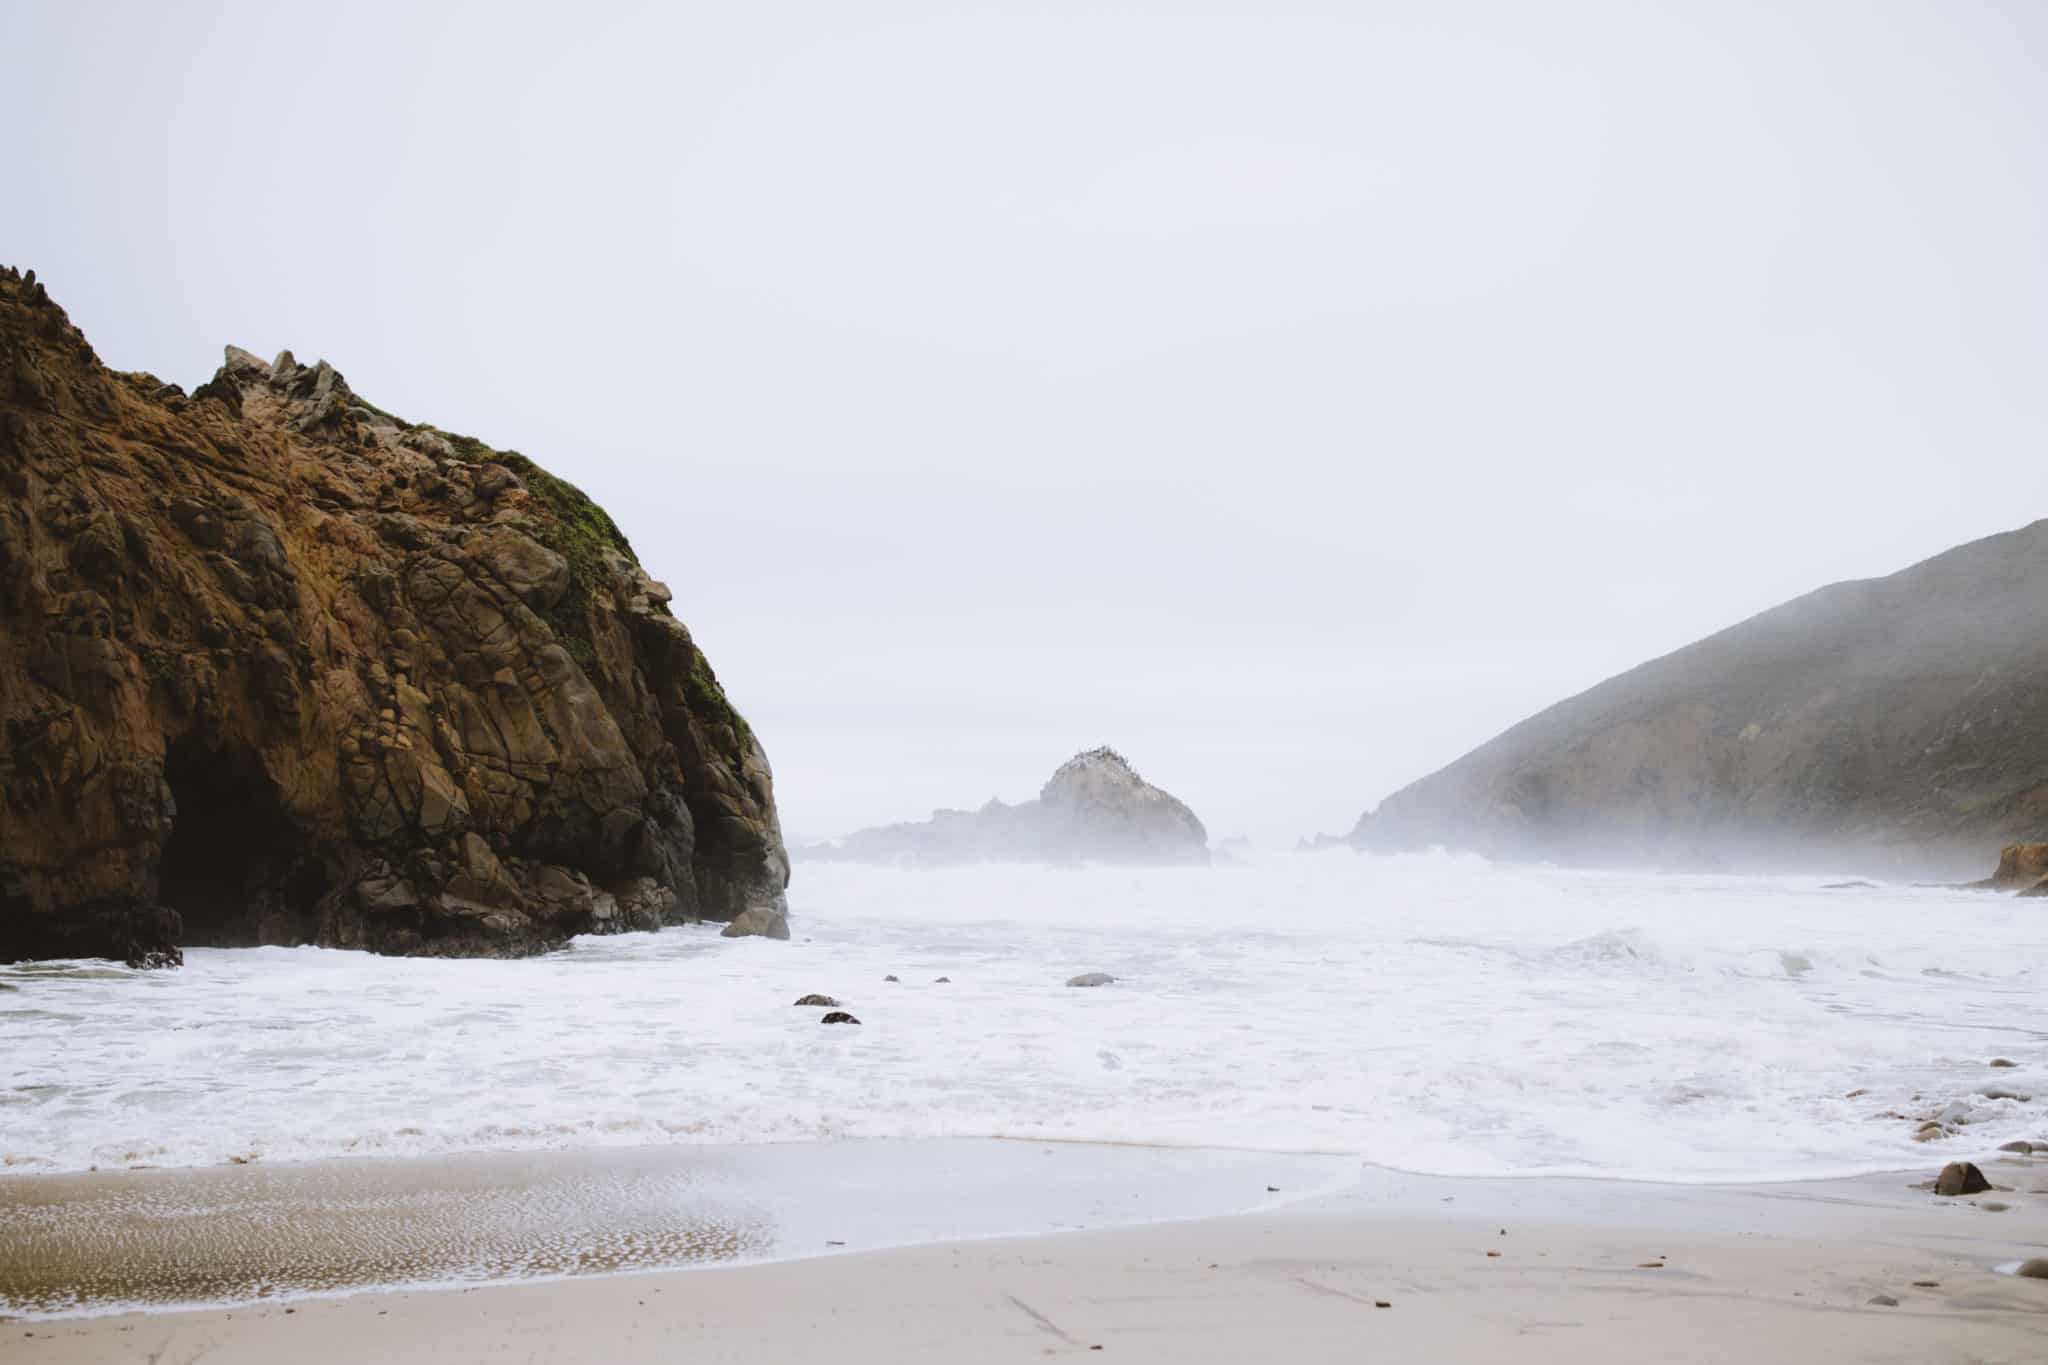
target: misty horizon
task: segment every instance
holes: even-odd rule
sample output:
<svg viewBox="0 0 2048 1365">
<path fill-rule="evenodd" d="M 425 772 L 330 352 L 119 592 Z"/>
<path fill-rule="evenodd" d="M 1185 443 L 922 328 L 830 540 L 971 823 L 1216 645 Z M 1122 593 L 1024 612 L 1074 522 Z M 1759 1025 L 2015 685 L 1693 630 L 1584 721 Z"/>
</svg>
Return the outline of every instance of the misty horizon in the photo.
<svg viewBox="0 0 2048 1365">
<path fill-rule="evenodd" d="M 1109 742 L 1227 839 L 1341 833 L 1386 796 L 1557 700 L 1827 582 L 1885 575 L 1953 545 L 2029 522 L 2042 504 L 2043 360 L 2041 16 L 1982 7 L 1765 14 L 1487 5 L 1413 13 L 1314 6 L 1033 16 L 767 6 L 736 14 L 599 6 L 570 25 L 502 9 L 376 10 L 347 28 L 263 7 L 222 7 L 200 20 L 132 6 L 117 24 L 56 6 L 22 15 L 7 70 L 5 255 L 38 271 L 110 364 L 194 386 L 228 345 L 328 359 L 377 405 L 527 453 L 611 510 L 765 741 L 794 843 L 1034 793 L 1061 760 Z"/>
</svg>

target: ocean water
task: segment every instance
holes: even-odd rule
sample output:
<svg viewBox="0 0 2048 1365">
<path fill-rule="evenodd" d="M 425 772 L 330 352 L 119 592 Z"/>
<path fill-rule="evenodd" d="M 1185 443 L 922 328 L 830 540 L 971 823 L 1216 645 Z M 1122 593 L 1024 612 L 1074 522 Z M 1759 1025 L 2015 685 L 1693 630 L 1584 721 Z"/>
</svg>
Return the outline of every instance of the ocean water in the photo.
<svg viewBox="0 0 2048 1365">
<path fill-rule="evenodd" d="M 791 894 L 796 940 L 722 939 L 716 925 L 579 941 L 550 956 L 518 962 L 406 960 L 319 949 L 192 950 L 183 971 L 140 973 L 97 962 L 0 967 L 0 1168 L 13 1174 L 547 1148 L 776 1142 L 857 1137 L 1018 1137 L 1340 1155 L 1405 1170 L 1445 1174 L 1582 1174 L 1677 1181 L 1786 1179 L 1913 1167 L 2048 1135 L 2048 913 L 2035 900 L 1899 886 L 1825 890 L 1823 880 L 1602 874 L 1507 866 L 1440 854 L 1368 858 L 1265 853 L 1208 869 L 891 868 L 801 863 Z M 821 1027 L 819 1010 L 791 1005 L 807 991 L 835 995 L 863 1024 Z M 1097 990 L 1063 985 L 1089 970 L 1119 978 Z M 1936 1117 L 1952 1131 L 1923 1146 L 1914 1131 Z"/>
</svg>

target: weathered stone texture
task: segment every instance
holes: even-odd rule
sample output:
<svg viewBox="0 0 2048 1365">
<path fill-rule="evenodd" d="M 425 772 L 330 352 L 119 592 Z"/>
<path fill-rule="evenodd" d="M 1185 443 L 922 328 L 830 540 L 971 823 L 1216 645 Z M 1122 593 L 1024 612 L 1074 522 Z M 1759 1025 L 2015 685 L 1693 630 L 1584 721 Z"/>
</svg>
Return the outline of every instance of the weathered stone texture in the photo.
<svg viewBox="0 0 2048 1365">
<path fill-rule="evenodd" d="M 783 933 L 787 871 L 766 756 L 654 582 L 601 509 L 518 454 L 391 417 L 358 398 L 334 368 L 228 349 L 224 367 L 191 397 L 149 375 L 110 373 L 32 275 L 0 274 L 0 959 L 88 954 L 162 963 L 188 944 L 317 943 L 399 953 L 511 955 L 541 950 L 573 934 L 737 918 Z"/>
</svg>

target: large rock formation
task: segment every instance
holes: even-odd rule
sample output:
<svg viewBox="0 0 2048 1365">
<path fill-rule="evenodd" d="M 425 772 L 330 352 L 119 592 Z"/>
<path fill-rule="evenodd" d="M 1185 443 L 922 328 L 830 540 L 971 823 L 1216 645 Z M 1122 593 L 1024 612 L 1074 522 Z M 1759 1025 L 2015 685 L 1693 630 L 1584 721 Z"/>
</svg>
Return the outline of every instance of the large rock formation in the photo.
<svg viewBox="0 0 2048 1365">
<path fill-rule="evenodd" d="M 2041 896 L 2048 895 L 2048 843 L 2033 842 L 2010 845 L 2001 850 L 1998 866 L 1990 878 L 1971 884 L 1974 888 L 2017 891 L 2025 895 Z"/>
<path fill-rule="evenodd" d="M 191 396 L 148 375 L 110 373 L 33 277 L 0 271 L 0 781 L 0 960 L 77 954 L 172 962 L 182 945 L 323 944 L 397 953 L 511 955 L 541 950 L 571 935 L 716 918 L 781 933 L 787 868 L 763 749 L 609 516 L 519 454 L 395 418 L 356 396 L 335 369 L 228 349 L 225 367 Z"/>
<path fill-rule="evenodd" d="M 1526 720 L 1442 770 L 1396 793 L 1356 826 L 1350 842 L 1374 850 L 1443 844 L 1499 856 L 1591 863 L 1780 868 L 1852 867 L 1949 876 L 1976 875 L 2001 846 L 2048 830 L 2048 520 L 1959 547 L 1885 578 L 1830 585 L 1621 675 Z"/>
<path fill-rule="evenodd" d="M 1151 864 L 1207 863 L 1208 857 L 1206 829 L 1192 811 L 1176 798 L 1143 780 L 1120 754 L 1104 746 L 1074 756 L 1053 773 L 1036 800 L 1010 806 L 994 799 L 977 811 L 938 810 L 929 822 L 892 825 L 860 831 L 834 845 L 803 851 L 808 857 L 877 862 L 950 863 L 981 861 L 1105 862 Z"/>
</svg>

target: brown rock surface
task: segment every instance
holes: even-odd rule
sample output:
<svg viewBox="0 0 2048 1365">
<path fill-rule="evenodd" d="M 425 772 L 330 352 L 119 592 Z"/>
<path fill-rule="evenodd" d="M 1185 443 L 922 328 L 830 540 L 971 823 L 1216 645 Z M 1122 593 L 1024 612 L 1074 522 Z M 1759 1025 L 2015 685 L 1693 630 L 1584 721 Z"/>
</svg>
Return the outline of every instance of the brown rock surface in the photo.
<svg viewBox="0 0 2048 1365">
<path fill-rule="evenodd" d="M 1984 1192 L 1993 1188 L 1988 1180 L 1973 1162 L 1953 1162 L 1944 1167 L 1937 1177 L 1934 1188 L 1935 1194 L 1947 1197 L 1954 1197 Z"/>
<path fill-rule="evenodd" d="M 1998 866 L 1993 876 L 1982 885 L 1994 888 L 2026 891 L 2037 890 L 2044 879 L 2048 879 L 2048 843 L 2031 842 L 2007 845 L 2001 851 Z"/>
<path fill-rule="evenodd" d="M 539 951 L 572 935 L 708 919 L 782 926 L 787 869 L 764 751 L 608 515 L 519 454 L 394 418 L 357 397 L 331 365 L 261 360 L 232 346 L 217 376 L 190 396 L 148 375 L 111 373 L 30 273 L 0 272 L 0 960 L 75 955 L 175 962 L 180 946 L 314 943 L 410 954 L 507 956 Z"/>
</svg>

